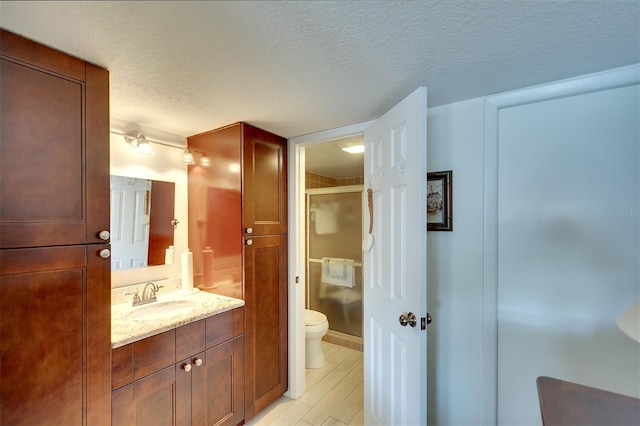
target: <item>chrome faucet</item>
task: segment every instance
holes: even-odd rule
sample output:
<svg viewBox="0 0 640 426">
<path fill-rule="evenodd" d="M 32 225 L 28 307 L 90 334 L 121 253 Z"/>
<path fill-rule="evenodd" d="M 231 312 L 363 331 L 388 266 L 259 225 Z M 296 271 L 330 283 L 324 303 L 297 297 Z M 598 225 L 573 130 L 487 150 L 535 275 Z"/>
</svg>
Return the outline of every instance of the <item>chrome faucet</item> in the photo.
<svg viewBox="0 0 640 426">
<path fill-rule="evenodd" d="M 155 282 L 150 282 L 145 285 L 142 293 L 142 297 L 139 296 L 137 288 L 134 292 L 125 293 L 129 295 L 133 294 L 132 306 L 136 306 L 151 303 L 157 301 L 156 293 L 164 286 L 158 286 Z"/>
</svg>

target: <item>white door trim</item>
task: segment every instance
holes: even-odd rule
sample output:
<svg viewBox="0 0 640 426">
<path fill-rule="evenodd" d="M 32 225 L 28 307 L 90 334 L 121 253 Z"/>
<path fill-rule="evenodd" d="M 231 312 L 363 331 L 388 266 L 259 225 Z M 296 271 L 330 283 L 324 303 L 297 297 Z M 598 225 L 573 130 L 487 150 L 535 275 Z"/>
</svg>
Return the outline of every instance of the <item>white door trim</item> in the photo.
<svg viewBox="0 0 640 426">
<path fill-rule="evenodd" d="M 304 181 L 305 175 L 305 160 L 303 147 L 336 139 L 361 134 L 373 121 L 369 121 L 295 137 L 288 139 L 288 276 L 289 281 L 288 290 L 289 302 L 288 313 L 289 317 L 288 364 L 289 384 L 286 396 L 292 399 L 298 399 L 305 392 L 305 341 L 304 308 L 306 281 L 304 252 L 305 242 L 305 224 L 303 218 L 305 209 L 304 205 L 305 201 Z"/>
<path fill-rule="evenodd" d="M 640 83 L 640 64 L 615 69 L 489 96 L 485 98 L 484 163 L 484 172 L 483 281 L 483 321 L 482 376 L 483 384 L 482 401 L 483 412 L 482 425 L 495 425 L 497 421 L 497 327 L 498 245 L 497 241 L 498 223 L 498 190 L 498 117 L 500 109 L 543 101 L 632 85 Z"/>
</svg>

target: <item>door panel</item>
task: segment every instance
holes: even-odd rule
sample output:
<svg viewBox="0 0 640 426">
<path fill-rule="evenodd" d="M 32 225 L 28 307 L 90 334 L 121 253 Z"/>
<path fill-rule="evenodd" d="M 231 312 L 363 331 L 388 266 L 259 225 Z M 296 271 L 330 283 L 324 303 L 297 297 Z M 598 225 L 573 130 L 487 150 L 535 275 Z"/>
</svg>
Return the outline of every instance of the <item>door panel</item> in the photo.
<svg viewBox="0 0 640 426">
<path fill-rule="evenodd" d="M 246 233 L 246 228 L 252 228 L 251 234 L 256 235 L 287 234 L 287 190 L 286 157 L 286 139 L 277 136 L 243 123 L 243 179 L 243 225 Z"/>
<path fill-rule="evenodd" d="M 421 87 L 365 130 L 365 168 L 365 181 L 373 190 L 373 224 L 374 243 L 372 249 L 364 254 L 365 294 L 364 312 L 365 350 L 365 424 L 426 424 L 426 331 L 420 329 L 420 318 L 426 316 L 426 90 Z M 400 326 L 399 316 L 412 312 L 417 318 L 417 327 Z"/>
<path fill-rule="evenodd" d="M 1 377 L 1 389 L 0 424 L 81 424 L 83 419 L 83 296 L 86 279 L 84 246 L 75 247 L 5 250 L 0 253 L 1 276 L 0 281 L 0 334 L 2 341 L 0 355 Z M 56 265 L 56 259 L 59 255 L 64 260 Z"/>
<path fill-rule="evenodd" d="M 286 391 L 288 377 L 287 360 L 287 240 L 285 236 L 279 235 L 246 239 L 244 248 L 246 297 L 245 301 L 246 323 L 254 325 L 246 329 L 246 401 L 245 408 L 246 418 L 250 419 L 258 412 L 274 401 Z M 251 240 L 251 245 L 246 243 Z"/>
</svg>

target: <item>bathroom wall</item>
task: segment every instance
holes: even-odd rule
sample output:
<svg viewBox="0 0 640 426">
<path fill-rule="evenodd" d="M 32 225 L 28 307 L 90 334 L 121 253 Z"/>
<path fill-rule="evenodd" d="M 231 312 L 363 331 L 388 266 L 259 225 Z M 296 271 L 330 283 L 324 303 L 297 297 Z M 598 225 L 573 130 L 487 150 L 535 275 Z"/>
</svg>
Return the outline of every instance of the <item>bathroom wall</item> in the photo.
<svg viewBox="0 0 640 426">
<path fill-rule="evenodd" d="M 328 177 L 309 172 L 305 172 L 305 188 L 310 189 L 327 187 L 331 187 L 353 185 L 362 185 L 364 182 L 364 177 L 362 176 L 342 178 L 337 178 Z"/>
<path fill-rule="evenodd" d="M 175 278 L 180 277 L 180 255 L 188 246 L 188 237 L 187 166 L 181 159 L 183 148 L 172 147 L 151 143 L 156 156 L 145 157 L 139 154 L 125 142 L 122 136 L 110 133 L 110 174 L 119 175 L 163 181 L 175 182 L 175 217 L 179 222 L 174 235 L 174 249 L 175 256 L 173 265 L 165 265 L 119 271 L 112 273 L 112 287 L 120 287 L 152 280 Z M 145 128 L 141 129 L 148 139 L 175 144 L 180 142 L 180 137 L 173 135 L 167 135 L 160 131 Z M 112 119 L 112 130 L 121 133 L 134 128 L 115 125 Z"/>
<path fill-rule="evenodd" d="M 495 397 L 489 389 L 484 388 L 487 372 L 484 366 L 495 361 L 483 359 L 483 345 L 486 331 L 482 325 L 491 308 L 484 305 L 484 242 L 485 174 L 487 170 L 484 153 L 485 98 L 479 98 L 428 109 L 428 171 L 453 170 L 453 232 L 429 232 L 427 236 L 428 250 L 428 309 L 434 319 L 428 330 L 428 425 L 477 425 L 494 423 L 485 419 L 492 417 L 490 400 Z M 602 150 L 614 150 L 606 156 L 612 169 L 605 177 L 617 179 L 610 187 L 612 191 L 623 185 L 633 193 L 622 206 L 601 205 L 599 197 L 585 197 L 584 206 L 568 195 L 560 204 L 546 193 L 547 188 L 553 194 L 567 178 L 575 180 L 579 166 L 571 160 L 564 162 L 545 178 L 558 180 L 558 184 L 540 186 L 535 198 L 528 200 L 520 219 L 543 218 L 545 210 L 567 207 L 567 224 L 582 222 L 588 210 L 598 213 L 598 223 L 605 222 L 609 226 L 621 218 L 603 218 L 607 211 L 637 212 L 638 169 L 640 161 L 636 136 L 634 148 L 623 152 L 617 144 L 620 140 L 610 131 L 601 137 L 602 144 L 593 146 L 568 131 L 567 136 L 551 149 L 536 149 L 537 145 L 530 145 L 533 153 L 512 155 L 508 164 L 512 169 L 511 177 L 525 176 L 524 171 L 556 161 L 553 149 L 567 151 L 571 147 L 583 157 L 592 155 L 589 172 L 597 183 L 601 170 Z M 595 305 L 581 305 L 602 321 L 608 315 L 609 340 L 600 345 L 598 362 L 585 368 L 584 359 L 592 359 L 594 351 L 586 346 L 587 340 L 578 341 L 587 357 L 579 353 L 566 360 L 573 368 L 557 369 L 551 374 L 575 381 L 587 380 L 592 385 L 628 394 L 630 382 L 640 392 L 637 369 L 627 377 L 610 374 L 600 364 L 611 366 L 623 358 L 638 357 L 639 346 L 614 326 L 613 317 L 623 310 L 621 306 L 609 303 L 609 298 L 600 297 Z M 638 292 L 638 216 L 622 218 L 636 222 L 624 236 L 609 232 L 606 238 L 626 254 L 616 257 L 618 263 L 628 258 L 634 259 L 609 277 L 623 275 L 627 284 L 635 283 L 634 291 Z M 593 244 L 578 245 L 554 257 L 557 264 L 572 262 L 571 270 L 583 277 L 579 279 L 571 278 L 571 285 L 581 289 L 594 275 L 584 271 L 604 266 L 603 260 L 589 261 L 587 253 L 603 249 Z M 510 361 L 521 365 L 539 357 L 556 362 L 567 356 L 568 344 L 576 341 L 567 325 L 557 321 L 554 325 L 561 330 L 557 346 L 535 351 L 523 346 L 531 358 L 525 358 L 521 351 L 510 353 Z M 522 242 L 545 231 L 549 254 L 563 250 L 544 226 L 534 229 L 529 236 L 516 238 L 513 247 L 527 247 Z M 535 271 L 516 268 L 511 276 L 527 280 L 530 274 L 557 276 L 552 263 L 542 264 L 537 261 Z M 582 108 L 600 111 L 602 117 L 606 117 L 601 108 L 613 114 L 621 108 L 622 102 L 585 102 Z M 519 291 L 526 303 L 518 310 L 524 314 L 542 314 L 547 307 L 534 303 Z M 561 315 L 576 311 L 583 296 L 581 292 L 570 308 L 555 313 Z M 602 233 L 603 227 L 585 225 L 585 235 Z M 544 120 L 524 120 L 539 131 L 547 128 L 539 124 Z M 622 109 L 634 117 L 637 132 L 637 97 L 634 110 Z M 540 337 L 553 338 L 552 334 L 537 326 Z M 553 111 L 545 103 L 540 110 L 554 117 Z M 531 380 L 528 392 L 532 392 L 535 406 L 535 382 Z M 511 397 L 522 398 L 522 392 L 512 391 Z M 522 259 L 525 264 L 533 265 L 535 259 Z M 566 226 L 561 230 L 565 233 L 574 228 Z M 574 184 L 579 188 L 585 184 L 578 180 Z M 592 133 L 596 134 L 606 127 L 601 126 Z M 611 280 L 602 282 L 608 286 L 614 285 Z M 523 208 L 517 203 L 511 203 L 511 207 Z M 530 191 L 521 194 L 527 200 Z M 505 366 L 498 358 L 499 369 Z M 528 286 L 537 292 L 539 286 Z M 504 227 L 499 234 L 505 237 Z M 590 370 L 589 376 L 581 373 Z M 615 254 L 607 252 L 608 258 Z"/>
</svg>

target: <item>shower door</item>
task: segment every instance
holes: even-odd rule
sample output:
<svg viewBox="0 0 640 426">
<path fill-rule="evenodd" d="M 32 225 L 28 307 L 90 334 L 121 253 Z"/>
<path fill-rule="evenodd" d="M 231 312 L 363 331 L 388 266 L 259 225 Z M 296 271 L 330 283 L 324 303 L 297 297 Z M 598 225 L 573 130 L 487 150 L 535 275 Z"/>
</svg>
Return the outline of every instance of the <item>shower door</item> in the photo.
<svg viewBox="0 0 640 426">
<path fill-rule="evenodd" d="M 362 337 L 362 195 L 362 187 L 343 188 L 342 187 L 307 190 L 307 308 L 324 313 L 327 316 L 330 330 L 336 331 L 358 337 Z"/>
</svg>

